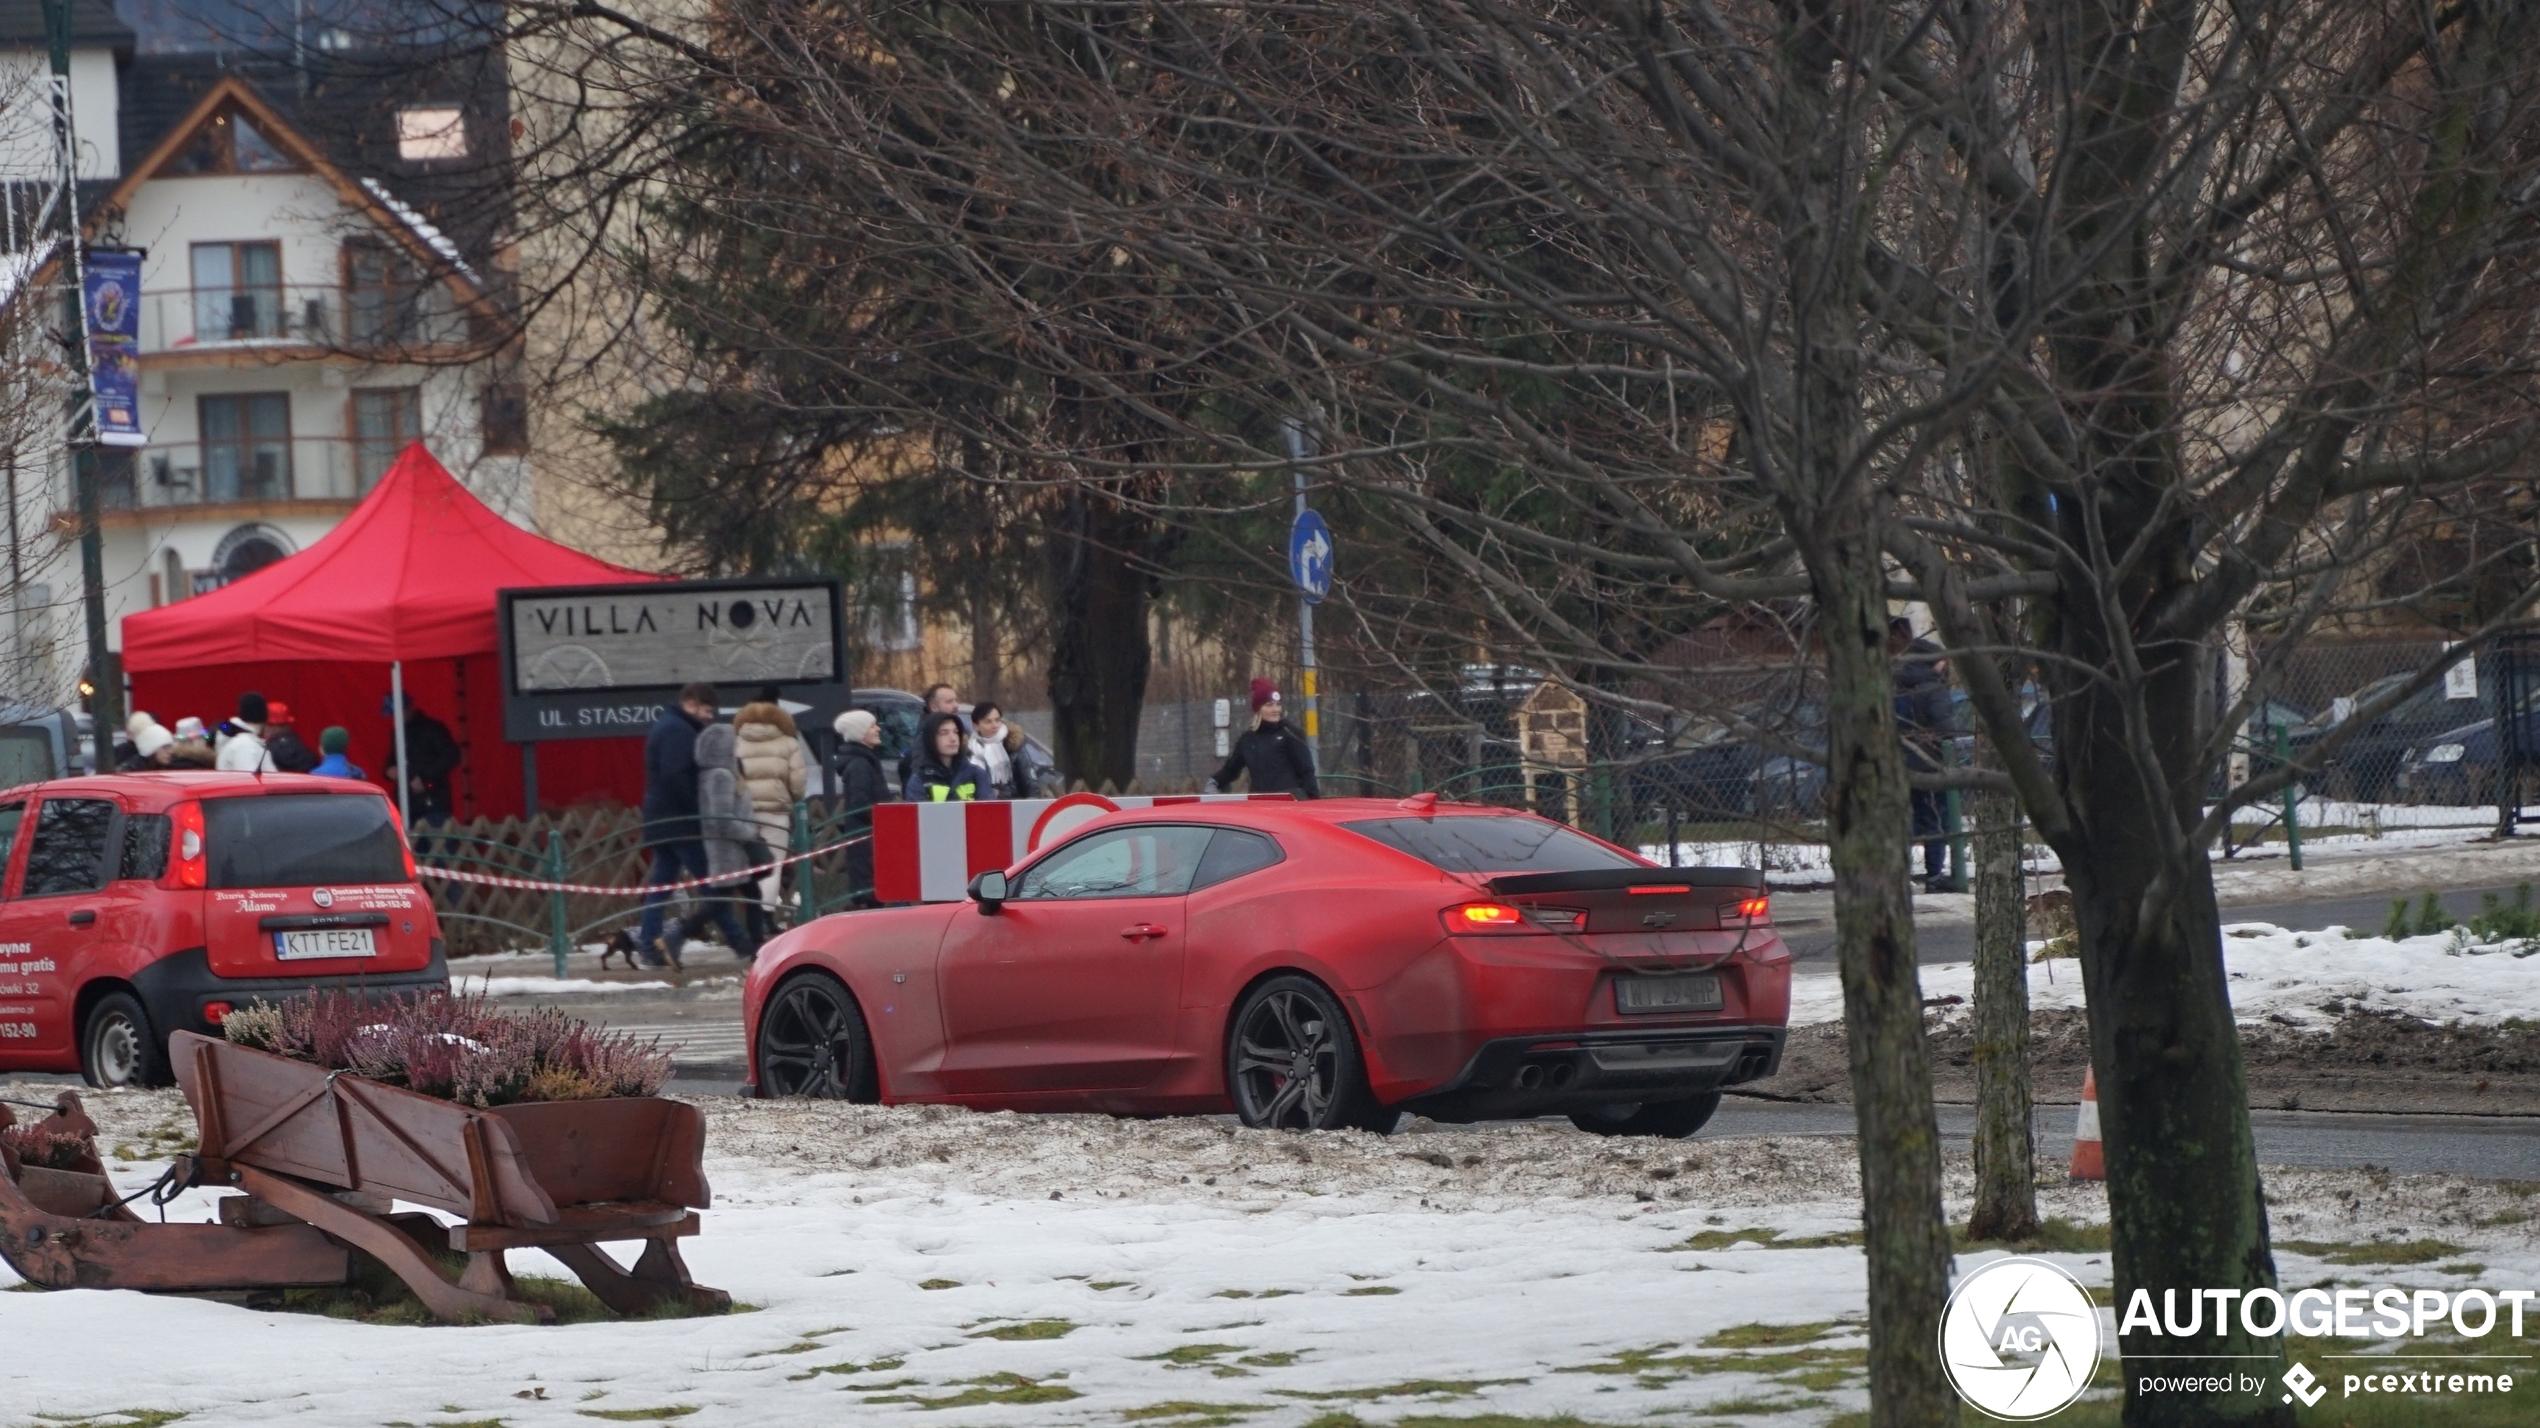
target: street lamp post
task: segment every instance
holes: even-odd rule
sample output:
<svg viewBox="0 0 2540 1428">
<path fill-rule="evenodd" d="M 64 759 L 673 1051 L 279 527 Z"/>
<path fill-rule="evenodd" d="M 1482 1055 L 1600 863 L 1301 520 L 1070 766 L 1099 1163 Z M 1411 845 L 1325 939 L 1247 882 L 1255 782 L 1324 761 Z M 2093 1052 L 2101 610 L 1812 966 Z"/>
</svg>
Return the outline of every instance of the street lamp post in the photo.
<svg viewBox="0 0 2540 1428">
<path fill-rule="evenodd" d="M 83 602 L 91 693 L 93 768 L 106 772 L 114 731 L 123 721 L 121 674 L 108 647 L 105 610 L 94 394 L 91 383 L 84 255 L 77 196 L 76 142 L 71 97 L 71 0 L 42 0 L 50 52 L 53 120 L 60 188 L 55 204 L 61 267 L 77 318 L 66 345 L 71 382 L 68 441 L 79 531 Z"/>
</svg>

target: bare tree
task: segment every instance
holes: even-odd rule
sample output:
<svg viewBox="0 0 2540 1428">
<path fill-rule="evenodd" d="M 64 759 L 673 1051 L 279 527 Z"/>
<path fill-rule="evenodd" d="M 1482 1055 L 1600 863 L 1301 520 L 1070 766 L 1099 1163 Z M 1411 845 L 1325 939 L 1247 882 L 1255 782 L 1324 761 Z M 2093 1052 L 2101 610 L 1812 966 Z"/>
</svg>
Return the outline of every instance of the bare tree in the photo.
<svg viewBox="0 0 2540 1428">
<path fill-rule="evenodd" d="M 2212 798 L 2230 742 L 2308 629 L 2429 606 L 2461 573 L 2403 577 L 2450 499 L 2513 470 L 2532 442 L 2533 14 L 2476 2 L 2436 11 L 2358 0 L 2120 8 L 2069 0 L 1917 8 L 1802 0 L 1725 6 L 1507 0 L 937 6 L 730 0 L 714 14 L 749 43 L 691 54 L 677 97 L 716 105 L 785 155 L 784 192 L 825 195 L 775 224 L 792 241 L 923 258 L 931 292 L 968 295 L 943 332 L 998 339 L 1021 384 L 1064 401 L 874 402 L 1019 461 L 1101 477 L 1134 508 L 1205 525 L 1288 472 L 1279 422 L 1309 419 L 1323 438 L 1310 468 L 1425 549 L 1504 649 L 1624 705 L 1701 706 L 1714 692 L 1655 657 L 1660 635 L 1718 612 L 1802 600 L 1821 670 L 1838 938 L 1865 1185 L 1874 1423 L 1939 1423 L 1955 1415 L 1931 1339 L 1949 1264 L 1902 856 L 1908 788 L 1883 645 L 1891 600 L 1928 602 L 2001 767 L 1920 778 L 2009 791 L 2068 870 L 2106 1119 L 2119 1291 L 2257 1290 L 2274 1279 L 2206 850 L 2234 808 L 2302 774 L 2286 767 Z M 2131 1424 L 2283 1418 L 2282 1406 L 2194 1395 L 2128 1398 Z M 823 359 L 862 382 L 935 349 L 858 330 Z M 2212 1319 L 2160 1351 L 2279 1358 L 2278 1337 Z M 2237 699 L 2216 683 L 2222 632 L 2245 620 L 2270 641 Z M 2455 657 L 2528 616 L 2528 574 L 2487 597 Z M 2051 704 L 2052 753 L 2029 735 L 2024 685 Z"/>
</svg>

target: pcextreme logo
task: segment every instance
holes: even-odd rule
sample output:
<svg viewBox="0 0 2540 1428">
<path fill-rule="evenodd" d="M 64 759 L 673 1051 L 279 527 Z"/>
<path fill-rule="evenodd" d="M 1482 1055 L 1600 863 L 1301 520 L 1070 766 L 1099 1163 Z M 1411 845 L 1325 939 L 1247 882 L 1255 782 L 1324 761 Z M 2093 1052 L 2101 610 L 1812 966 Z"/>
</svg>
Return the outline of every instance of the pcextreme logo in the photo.
<svg viewBox="0 0 2540 1428">
<path fill-rule="evenodd" d="M 1996 1419 L 2027 1421 L 2049 1416 L 2072 1404 L 2089 1385 L 2101 1357 L 2098 1314 L 2080 1281 L 2062 1268 L 2037 1258 L 2009 1257 L 1988 1262 L 1958 1283 L 1946 1304 L 1940 1329 L 1940 1352 L 1952 1386 L 1965 1402 Z"/>
</svg>

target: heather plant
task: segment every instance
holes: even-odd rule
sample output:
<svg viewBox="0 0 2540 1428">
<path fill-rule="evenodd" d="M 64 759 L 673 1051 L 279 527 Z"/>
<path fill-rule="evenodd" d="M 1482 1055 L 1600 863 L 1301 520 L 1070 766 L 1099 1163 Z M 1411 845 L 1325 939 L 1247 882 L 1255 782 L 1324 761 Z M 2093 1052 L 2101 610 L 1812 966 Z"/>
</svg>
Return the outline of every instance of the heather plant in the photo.
<svg viewBox="0 0 2540 1428">
<path fill-rule="evenodd" d="M 62 1170 L 81 1170 L 95 1155 L 94 1137 L 83 1131 L 69 1129 L 50 1119 L 29 1124 L 0 1127 L 0 1145 L 5 1145 L 23 1165 Z"/>
<path fill-rule="evenodd" d="M 670 1057 L 658 1044 L 595 1028 L 552 1007 L 521 1014 L 505 1013 L 482 996 L 456 997 L 433 992 L 365 1003 L 344 992 L 330 991 L 278 1004 L 259 1003 L 232 1012 L 223 1027 L 230 1042 L 472 1106 L 654 1095 L 670 1074 Z"/>
</svg>

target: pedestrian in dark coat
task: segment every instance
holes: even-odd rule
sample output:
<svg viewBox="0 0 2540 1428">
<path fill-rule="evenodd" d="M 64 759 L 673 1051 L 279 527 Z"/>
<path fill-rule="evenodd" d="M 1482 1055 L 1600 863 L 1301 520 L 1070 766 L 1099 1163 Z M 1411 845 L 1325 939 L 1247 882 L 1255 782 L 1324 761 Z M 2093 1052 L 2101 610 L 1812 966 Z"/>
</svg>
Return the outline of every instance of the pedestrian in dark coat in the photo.
<svg viewBox="0 0 2540 1428">
<path fill-rule="evenodd" d="M 901 794 L 911 802 L 971 801 L 993 793 L 990 775 L 967 753 L 968 733 L 958 713 L 942 712 L 929 715 L 921 725 L 911 772 Z"/>
<path fill-rule="evenodd" d="M 1888 646 L 1893 662 L 1894 713 L 1903 747 L 1906 766 L 1910 773 L 1937 773 L 1943 766 L 1944 742 L 1953 719 L 1949 686 L 1939 646 L 1914 636 L 1910 620 L 1898 616 L 1890 621 Z M 1922 846 L 1925 891 L 1950 891 L 1945 832 L 1944 795 L 1939 789 L 1910 789 L 1911 835 Z"/>
<path fill-rule="evenodd" d="M 695 752 L 698 734 L 718 716 L 718 695 L 710 684 L 694 683 L 683 686 L 647 735 L 644 754 L 646 785 L 643 807 L 646 843 L 654 852 L 648 886 L 655 888 L 689 879 L 708 877 L 710 870 L 698 823 L 698 766 Z M 671 892 L 647 892 L 635 943 L 649 965 L 679 965 L 678 944 L 663 938 L 663 918 Z"/>
<path fill-rule="evenodd" d="M 440 824 L 450 820 L 454 806 L 452 778 L 462 761 L 462 751 L 447 725 L 416 708 L 411 694 L 404 701 L 405 755 L 409 766 L 401 769 L 396 764 L 395 743 L 390 745 L 388 774 L 392 791 L 400 777 L 408 780 L 408 804 L 416 823 Z M 393 701 L 384 702 L 383 713 L 395 718 Z"/>
<path fill-rule="evenodd" d="M 845 854 L 850 900 L 857 906 L 873 906 L 874 872 L 870 809 L 878 803 L 895 800 L 897 791 L 880 753 L 881 733 L 877 717 L 869 710 L 852 709 L 841 713 L 832 725 L 842 740 L 831 765 L 831 785 L 838 790 L 839 836 L 852 840 Z"/>
<path fill-rule="evenodd" d="M 1284 723 L 1282 698 L 1273 681 L 1256 677 L 1251 683 L 1251 706 L 1259 722 L 1237 740 L 1230 756 L 1205 785 L 1206 792 L 1230 791 L 1238 775 L 1249 775 L 1249 791 L 1256 793 L 1289 792 L 1306 799 L 1320 798 L 1312 748 L 1300 733 Z"/>
</svg>

